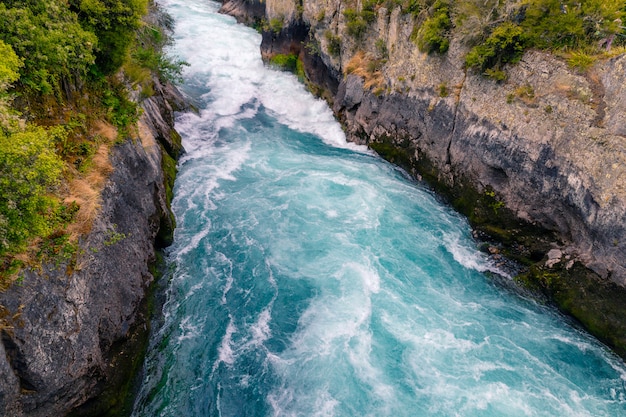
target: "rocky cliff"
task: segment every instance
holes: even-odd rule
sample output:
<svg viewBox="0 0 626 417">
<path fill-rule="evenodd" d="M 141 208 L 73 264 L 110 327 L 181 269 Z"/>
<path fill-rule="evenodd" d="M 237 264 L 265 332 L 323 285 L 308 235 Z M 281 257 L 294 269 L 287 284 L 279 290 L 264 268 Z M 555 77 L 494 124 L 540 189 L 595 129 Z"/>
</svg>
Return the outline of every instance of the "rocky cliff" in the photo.
<svg viewBox="0 0 626 417">
<path fill-rule="evenodd" d="M 491 249 L 517 259 L 524 265 L 519 279 L 546 292 L 566 312 L 571 314 L 619 353 L 626 356 L 626 309 L 622 301 L 626 295 L 626 92 L 624 55 L 604 59 L 583 74 L 575 71 L 553 55 L 537 51 L 527 52 L 518 64 L 507 67 L 508 79 L 499 83 L 467 70 L 463 61 L 468 48 L 454 37 L 446 55 L 422 53 L 411 39 L 417 19 L 390 1 L 375 8 L 373 20 L 357 34 L 350 28 L 345 10 L 361 11 L 362 2 L 270 0 L 264 2 L 235 0 L 227 2 L 222 9 L 247 22 L 264 22 L 262 53 L 298 53 L 315 90 L 326 95 L 351 141 L 368 144 L 386 158 L 407 168 L 415 177 L 425 179 L 471 220 L 478 237 L 498 243 Z"/>
<path fill-rule="evenodd" d="M 90 233 L 80 241 L 77 254 L 55 264 L 44 265 L 41 270 L 24 272 L 23 281 L 0 294 L 0 415 L 12 416 L 107 415 L 118 415 L 124 407 L 124 398 L 119 393 L 129 388 L 140 361 L 148 328 L 148 293 L 154 278 L 149 266 L 155 262 L 155 247 L 169 243 L 174 226 L 166 194 L 173 178 L 174 161 L 180 150 L 180 139 L 173 129 L 173 112 L 170 103 L 181 103 L 174 88 L 162 86 L 156 82 L 156 95 L 142 102 L 143 112 L 137 134 L 112 148 L 109 154 L 113 169 L 102 194 L 100 211 Z"/>
</svg>

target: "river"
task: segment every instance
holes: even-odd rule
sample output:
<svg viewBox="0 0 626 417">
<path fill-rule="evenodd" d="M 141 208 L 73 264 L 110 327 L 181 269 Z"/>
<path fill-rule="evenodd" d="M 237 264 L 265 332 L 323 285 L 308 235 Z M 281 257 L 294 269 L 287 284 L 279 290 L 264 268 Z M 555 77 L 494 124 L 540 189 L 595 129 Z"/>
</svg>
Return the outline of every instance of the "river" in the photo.
<svg viewBox="0 0 626 417">
<path fill-rule="evenodd" d="M 182 89 L 197 102 L 200 112 L 178 115 L 177 124 L 186 152 L 180 161 L 173 205 L 178 224 L 168 256 L 169 271 L 162 316 L 155 324 L 145 364 L 145 372 L 133 416 L 253 416 L 626 416 L 625 363 L 553 309 L 519 293 L 477 249 L 466 220 L 441 203 L 430 191 L 366 149 L 349 143 L 325 102 L 311 96 L 294 76 L 265 67 L 260 58 L 260 34 L 217 12 L 219 4 L 203 0 L 165 0 L 160 2 L 176 21 L 175 44 L 170 52 L 189 62 Z"/>
</svg>

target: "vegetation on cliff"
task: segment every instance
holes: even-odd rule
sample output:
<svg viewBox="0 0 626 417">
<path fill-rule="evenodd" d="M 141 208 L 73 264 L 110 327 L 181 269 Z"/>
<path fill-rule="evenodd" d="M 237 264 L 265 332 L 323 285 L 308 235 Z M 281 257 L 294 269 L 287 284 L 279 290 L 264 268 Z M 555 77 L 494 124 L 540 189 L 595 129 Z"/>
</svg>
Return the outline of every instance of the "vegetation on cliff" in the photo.
<svg viewBox="0 0 626 417">
<path fill-rule="evenodd" d="M 593 61 L 593 57 L 618 45 L 626 45 L 626 28 L 623 23 L 626 13 L 624 2 L 619 0 L 586 0 L 582 1 L 566 0 L 413 0 L 393 1 L 372 0 L 365 2 L 360 12 L 352 8 L 344 9 L 347 33 L 358 40 L 364 36 L 377 8 L 385 7 L 390 11 L 399 5 L 403 12 L 414 16 L 415 24 L 411 38 L 423 52 L 443 54 L 447 52 L 452 38 L 459 38 L 469 49 L 466 61 L 467 66 L 498 80 L 506 78 L 503 68 L 505 64 L 518 62 L 524 51 L 531 48 L 549 50 L 567 55 L 574 67 L 582 60 Z"/>
<path fill-rule="evenodd" d="M 7 0 L 0 4 L 0 117 L 0 289 L 11 283 L 18 269 L 49 256 L 70 256 L 75 249 L 73 243 L 81 234 L 87 232 L 98 208 L 99 192 L 110 169 L 108 161 L 108 148 L 129 134 L 139 117 L 139 107 L 129 96 L 129 85 L 145 97 L 152 94 L 152 74 L 156 73 L 162 78 L 170 80 L 180 76 L 181 63 L 165 59 L 161 52 L 169 40 L 165 32 L 171 23 L 166 17 L 157 25 L 151 25 L 144 20 L 149 7 L 156 7 L 147 0 Z"/>
</svg>

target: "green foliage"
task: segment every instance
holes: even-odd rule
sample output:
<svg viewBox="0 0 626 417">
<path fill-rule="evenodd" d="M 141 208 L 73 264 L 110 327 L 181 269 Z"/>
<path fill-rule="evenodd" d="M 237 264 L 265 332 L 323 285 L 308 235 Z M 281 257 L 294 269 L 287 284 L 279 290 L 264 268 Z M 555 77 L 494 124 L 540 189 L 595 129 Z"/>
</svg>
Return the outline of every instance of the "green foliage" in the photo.
<svg viewBox="0 0 626 417">
<path fill-rule="evenodd" d="M 465 60 L 467 67 L 477 69 L 493 78 L 498 79 L 502 79 L 502 66 L 508 63 L 515 63 L 520 60 L 527 45 L 527 41 L 522 28 L 510 22 L 506 22 L 496 27 L 483 44 L 473 47 L 467 55 Z"/>
<path fill-rule="evenodd" d="M 302 80 L 304 80 L 305 76 L 303 64 L 299 59 L 297 55 L 293 54 L 277 54 L 270 59 L 270 64 L 282 70 L 286 70 L 295 74 Z"/>
<path fill-rule="evenodd" d="M 82 181 L 95 181 L 94 187 L 107 174 L 106 167 L 92 176 L 96 151 L 104 139 L 94 131 L 94 123 L 105 117 L 117 128 L 119 137 L 124 138 L 136 123 L 140 114 L 137 105 L 128 98 L 127 85 L 114 76 L 107 77 L 124 65 L 124 72 L 141 81 L 144 93 L 152 87 L 152 76 L 155 72 L 162 80 L 177 81 L 184 63 L 162 55 L 163 47 L 169 42 L 168 18 L 158 12 L 154 20 L 166 28 L 153 27 L 141 21 L 149 0 L 3 0 L 0 4 L 0 290 L 9 284 L 21 267 L 43 261 L 64 262 L 75 256 L 77 248 L 75 237 L 86 230 L 74 228 L 71 235 L 65 232 L 80 208 L 77 203 L 66 205 L 54 194 L 76 193 L 66 182 L 83 172 Z M 116 233 L 108 237 L 107 243 L 114 244 L 125 236 Z M 23 107 L 13 109 L 11 97 L 20 97 L 15 103 Z M 30 122 L 20 119 L 20 110 L 28 115 Z M 39 127 L 34 123 L 40 123 L 49 127 Z"/>
<path fill-rule="evenodd" d="M 96 53 L 96 62 L 100 71 L 106 75 L 115 72 L 123 63 L 129 48 L 135 37 L 135 32 L 141 25 L 141 18 L 147 11 L 148 0 L 69 0 L 70 9 L 78 14 L 80 21 L 85 27 L 96 35 L 98 40 L 98 47 Z"/>
<path fill-rule="evenodd" d="M 499 82 L 505 81 L 508 77 L 506 72 L 503 70 L 498 69 L 494 68 L 488 68 L 484 71 L 483 75 L 496 81 Z"/>
<path fill-rule="evenodd" d="M 327 42 L 328 51 L 330 55 L 334 57 L 338 57 L 341 52 L 341 38 L 335 35 L 329 30 L 327 30 L 324 35 Z"/>
<path fill-rule="evenodd" d="M 362 10 L 360 15 L 364 21 L 368 24 L 373 23 L 376 18 L 376 8 L 378 4 L 378 0 L 364 0 Z"/>
<path fill-rule="evenodd" d="M 428 5 L 429 1 L 427 0 L 406 0 L 403 5 L 403 9 L 408 13 L 414 16 L 418 16 Z"/>
<path fill-rule="evenodd" d="M 423 23 L 415 28 L 412 38 L 423 52 L 442 52 L 447 49 L 450 32 L 454 30 L 454 36 L 472 48 L 466 58 L 466 65 L 496 80 L 505 80 L 504 64 L 517 62 L 528 48 L 553 50 L 578 51 L 572 56 L 570 65 L 583 71 L 591 64 L 591 58 L 603 48 L 608 49 L 615 44 L 626 44 L 626 30 L 623 23 L 626 18 L 626 8 L 624 0 L 461 0 L 453 2 L 438 0 L 404 0 L 403 10 L 414 15 Z"/>
<path fill-rule="evenodd" d="M 105 236 L 104 246 L 111 246 L 127 238 L 128 236 L 124 233 L 118 232 L 117 229 L 116 225 L 114 224 L 112 229 L 108 230 Z"/>
<path fill-rule="evenodd" d="M 493 211 L 495 215 L 497 215 L 499 210 L 505 206 L 504 202 L 499 200 L 496 195 L 496 193 L 491 189 L 489 189 L 484 192 L 485 198 L 486 201 L 488 205 Z"/>
<path fill-rule="evenodd" d="M 348 34 L 359 40 L 366 33 L 369 24 L 373 23 L 376 18 L 376 7 L 380 4 L 380 0 L 365 0 L 363 3 L 362 8 L 360 12 L 353 8 L 348 8 L 344 9 L 343 14 L 346 20 L 346 25 Z"/>
<path fill-rule="evenodd" d="M 280 33 L 282 30 L 284 25 L 283 18 L 271 18 L 269 22 L 269 30 L 270 30 L 276 34 Z"/>
<path fill-rule="evenodd" d="M 385 41 L 381 38 L 380 38 L 376 41 L 375 45 L 378 55 L 384 59 L 387 59 L 389 55 L 387 46 Z"/>
<path fill-rule="evenodd" d="M 439 96 L 444 98 L 449 96 L 449 92 L 450 93 L 446 82 L 442 82 L 438 87 Z"/>
<path fill-rule="evenodd" d="M 295 72 L 297 65 L 298 57 L 294 54 L 277 54 L 271 58 L 270 61 L 271 64 L 281 69 L 290 71 Z"/>
<path fill-rule="evenodd" d="M 7 45 L 4 41 L 0 40 L 0 56 L 2 59 L 0 62 L 0 96 L 4 93 L 10 84 L 18 80 L 19 78 L 19 70 L 22 65 L 21 61 L 15 53 L 10 45 Z"/>
<path fill-rule="evenodd" d="M 189 64 L 184 61 L 166 56 L 161 51 L 161 46 L 149 45 L 137 47 L 131 54 L 131 60 L 141 68 L 146 69 L 157 74 L 162 81 L 167 81 L 177 83 L 182 82 L 182 68 Z"/>
<path fill-rule="evenodd" d="M 433 5 L 433 14 L 422 24 L 417 33 L 417 45 L 422 52 L 433 53 L 431 52 L 446 53 L 449 47 L 449 32 L 452 27 L 450 15 L 450 9 L 447 3 L 438 0 Z"/>
<path fill-rule="evenodd" d="M 528 0 L 525 16 L 522 26 L 527 32 L 533 46 L 548 49 L 555 49 L 565 47 L 582 47 L 593 41 L 598 41 L 620 31 L 620 23 L 616 20 L 624 17 L 624 0 Z"/>
<path fill-rule="evenodd" d="M 577 51 L 572 53 L 570 57 L 567 60 L 568 65 L 572 68 L 574 68 L 582 72 L 584 72 L 588 69 L 595 63 L 596 59 L 592 56 L 585 53 L 581 51 Z"/>
<path fill-rule="evenodd" d="M 52 232 L 58 223 L 57 215 L 60 209 L 60 203 L 49 194 L 59 182 L 63 167 L 63 163 L 54 151 L 53 145 L 57 137 L 67 134 L 61 128 L 45 129 L 41 127 L 31 127 L 25 130 L 6 132 L 0 129 L 0 257 L 7 253 L 22 250 L 28 239 L 37 236 L 46 236 Z"/>
<path fill-rule="evenodd" d="M 8 2 L 0 5 L 0 39 L 10 46 L 24 63 L 20 81 L 23 85 L 38 93 L 60 92 L 61 82 L 79 80 L 85 76 L 89 67 L 94 61 L 93 51 L 98 41 L 94 34 L 86 30 L 81 26 L 75 13 L 68 10 L 63 0 L 31 0 L 26 8 L 22 2 Z"/>
<path fill-rule="evenodd" d="M 112 85 L 110 89 L 105 90 L 102 99 L 103 105 L 108 109 L 107 116 L 108 120 L 115 126 L 117 127 L 119 136 L 123 139 L 128 133 L 128 129 L 135 124 L 136 124 L 139 118 L 139 110 L 137 104 L 129 100 L 127 92 L 122 85 Z"/>
<path fill-rule="evenodd" d="M 365 33 L 367 29 L 368 24 L 360 14 L 354 9 L 350 8 L 345 9 L 343 13 L 346 20 L 346 25 L 348 34 L 356 39 L 360 39 Z"/>
</svg>

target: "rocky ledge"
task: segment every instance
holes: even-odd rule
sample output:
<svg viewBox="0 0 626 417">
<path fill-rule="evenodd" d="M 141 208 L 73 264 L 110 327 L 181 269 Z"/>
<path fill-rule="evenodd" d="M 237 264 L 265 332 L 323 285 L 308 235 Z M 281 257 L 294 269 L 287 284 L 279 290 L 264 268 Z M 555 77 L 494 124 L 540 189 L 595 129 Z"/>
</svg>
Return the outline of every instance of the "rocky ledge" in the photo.
<svg viewBox="0 0 626 417">
<path fill-rule="evenodd" d="M 176 159 L 181 149 L 179 136 L 173 128 L 173 111 L 170 103 L 181 103 L 174 87 L 163 86 L 156 82 L 156 94 L 142 103 L 144 111 L 140 121 L 137 137 L 129 138 L 111 149 L 110 158 L 113 169 L 102 194 L 100 212 L 89 234 L 80 240 L 78 253 L 67 261 L 45 265 L 38 271 L 26 271 L 20 285 L 14 285 L 0 295 L 0 415 L 11 416 L 119 415 L 128 407 L 124 393 L 128 393 L 143 356 L 149 325 L 148 309 L 150 288 L 155 278 L 151 268 L 155 261 L 155 248 L 170 243 L 174 225 L 168 202 L 168 192 L 172 184 Z"/>
<path fill-rule="evenodd" d="M 489 243 L 496 258 L 503 254 L 520 262 L 522 269 L 517 280 L 548 295 L 561 308 L 626 359 L 626 225 L 626 109 L 624 73 L 626 55 L 603 60 L 585 73 L 577 73 L 553 55 L 536 51 L 527 52 L 520 63 L 507 68 L 508 79 L 500 84 L 464 69 L 465 47 L 454 38 L 446 55 L 422 54 L 410 39 L 415 22 L 398 7 L 377 7 L 375 19 L 359 37 L 351 36 L 343 10 L 354 6 L 335 0 L 329 2 L 281 0 L 253 1 L 228 0 L 222 9 L 247 22 L 275 22 L 263 31 L 262 54 L 267 57 L 277 53 L 298 53 L 314 91 L 326 97 L 345 129 L 349 140 L 368 145 L 385 158 L 404 167 L 417 178 L 425 180 L 471 221 L 477 237 Z M 276 21 L 283 22 L 278 32 Z"/>
</svg>

